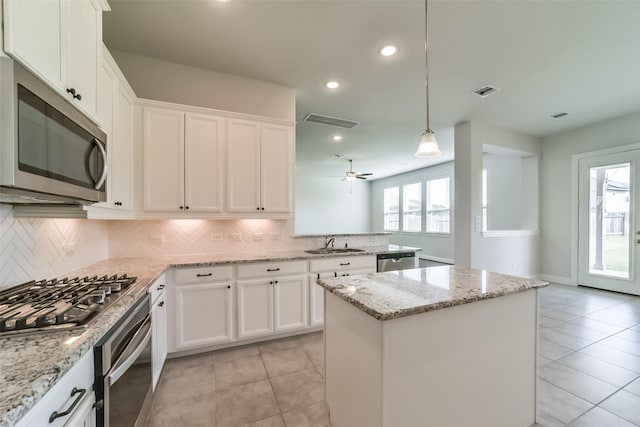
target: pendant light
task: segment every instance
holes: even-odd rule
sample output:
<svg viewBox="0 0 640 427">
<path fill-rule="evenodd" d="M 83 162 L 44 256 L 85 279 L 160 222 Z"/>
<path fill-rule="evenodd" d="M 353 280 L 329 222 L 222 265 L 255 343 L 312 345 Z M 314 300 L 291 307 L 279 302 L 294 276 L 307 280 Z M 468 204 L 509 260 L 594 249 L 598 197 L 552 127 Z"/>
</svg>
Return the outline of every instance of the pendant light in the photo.
<svg viewBox="0 0 640 427">
<path fill-rule="evenodd" d="M 430 127 L 429 100 L 429 72 L 428 49 L 428 0 L 425 0 L 425 54 L 426 76 L 425 84 L 426 92 L 426 129 L 422 135 L 418 148 L 415 154 L 415 157 L 423 158 L 440 156 L 442 153 L 440 149 L 434 133 Z"/>
</svg>

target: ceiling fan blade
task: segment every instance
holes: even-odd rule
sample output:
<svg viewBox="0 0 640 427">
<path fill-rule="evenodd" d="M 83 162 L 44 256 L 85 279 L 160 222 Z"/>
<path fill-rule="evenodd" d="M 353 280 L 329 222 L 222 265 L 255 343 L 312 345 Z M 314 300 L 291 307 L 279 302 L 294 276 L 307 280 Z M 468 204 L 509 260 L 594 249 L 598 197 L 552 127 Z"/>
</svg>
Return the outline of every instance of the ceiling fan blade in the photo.
<svg viewBox="0 0 640 427">
<path fill-rule="evenodd" d="M 348 178 L 344 177 L 339 181 L 344 181 Z"/>
<path fill-rule="evenodd" d="M 370 176 L 374 174 L 371 173 L 361 173 L 357 174 L 357 176 Z"/>
<path fill-rule="evenodd" d="M 358 179 L 366 180 L 368 178 L 359 175 L 355 177 Z"/>
</svg>

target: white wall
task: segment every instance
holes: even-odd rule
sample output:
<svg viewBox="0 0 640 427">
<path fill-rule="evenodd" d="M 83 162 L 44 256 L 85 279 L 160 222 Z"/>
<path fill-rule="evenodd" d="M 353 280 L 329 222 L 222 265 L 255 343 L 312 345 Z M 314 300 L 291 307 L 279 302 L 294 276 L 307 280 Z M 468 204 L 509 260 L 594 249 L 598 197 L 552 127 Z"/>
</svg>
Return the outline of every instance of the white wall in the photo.
<svg viewBox="0 0 640 427">
<path fill-rule="evenodd" d="M 491 236 L 482 232 L 480 227 L 476 227 L 476 219 L 482 217 L 482 146 L 487 144 L 538 155 L 541 150 L 540 140 L 535 137 L 475 122 L 465 122 L 456 125 L 455 132 L 456 208 L 455 263 L 501 273 L 518 275 L 527 277 L 537 275 L 540 271 L 540 237 L 536 235 L 521 235 Z"/>
<path fill-rule="evenodd" d="M 572 155 L 640 142 L 640 112 L 614 119 L 596 123 L 590 126 L 545 137 L 542 144 L 542 164 L 541 185 L 542 215 L 541 219 L 542 227 L 541 270 L 545 278 L 561 283 L 577 284 L 577 258 L 575 241 L 577 225 L 577 212 L 572 212 L 572 201 L 578 199 L 572 190 Z"/>
<path fill-rule="evenodd" d="M 13 218 L 12 206 L 0 204 L 0 287 L 8 287 L 28 281 L 54 277 L 102 260 L 108 257 L 108 238 L 107 223 L 103 221 L 72 219 L 35 219 Z"/>
<path fill-rule="evenodd" d="M 111 51 L 115 60 L 137 95 L 142 98 L 250 114 L 293 121 L 295 120 L 295 89 L 270 83 L 212 71 L 119 51 Z"/>
<path fill-rule="evenodd" d="M 485 153 L 483 157 L 483 168 L 487 170 L 487 230 L 513 230 L 520 229 L 521 223 L 522 189 L 522 161 L 520 157 L 507 156 Z"/>
<path fill-rule="evenodd" d="M 424 186 L 427 179 L 450 176 L 451 194 L 451 230 L 454 231 L 454 201 L 455 197 L 454 190 L 453 161 L 374 181 L 371 184 L 371 231 L 383 231 L 383 212 L 384 188 L 417 182 L 422 182 L 424 195 Z M 420 233 L 412 233 L 396 232 L 390 238 L 390 243 L 411 246 L 422 248 L 420 255 L 445 260 L 454 260 L 454 239 L 453 234 L 439 235 Z"/>
<path fill-rule="evenodd" d="M 370 232 L 370 182 L 364 181 L 356 181 L 352 182 L 342 181 L 338 178 L 301 176 L 297 175 L 295 179 L 295 228 L 296 234 L 321 234 Z"/>
</svg>

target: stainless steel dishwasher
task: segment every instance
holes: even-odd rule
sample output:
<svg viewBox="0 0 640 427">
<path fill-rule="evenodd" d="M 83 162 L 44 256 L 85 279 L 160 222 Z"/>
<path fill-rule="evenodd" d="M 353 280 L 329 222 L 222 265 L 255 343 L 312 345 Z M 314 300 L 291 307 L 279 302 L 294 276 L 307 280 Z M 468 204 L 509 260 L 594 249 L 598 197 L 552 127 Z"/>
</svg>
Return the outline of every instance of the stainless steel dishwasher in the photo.
<svg viewBox="0 0 640 427">
<path fill-rule="evenodd" d="M 409 269 L 416 268 L 416 264 L 415 251 L 409 251 L 405 252 L 400 252 L 377 254 L 377 271 L 380 272 Z"/>
</svg>

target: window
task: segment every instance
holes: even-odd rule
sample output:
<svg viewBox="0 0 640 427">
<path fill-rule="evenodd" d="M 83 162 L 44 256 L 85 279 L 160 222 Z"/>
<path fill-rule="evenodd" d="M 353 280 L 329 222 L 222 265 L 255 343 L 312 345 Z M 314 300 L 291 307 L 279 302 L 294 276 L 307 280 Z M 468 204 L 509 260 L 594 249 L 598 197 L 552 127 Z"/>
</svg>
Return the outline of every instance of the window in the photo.
<svg viewBox="0 0 640 427">
<path fill-rule="evenodd" d="M 426 232 L 431 233 L 450 233 L 450 177 L 445 177 L 426 181 L 427 196 L 426 217 Z"/>
<path fill-rule="evenodd" d="M 389 231 L 399 231 L 399 187 L 392 187 L 384 189 L 384 230 Z"/>
<path fill-rule="evenodd" d="M 421 224 L 422 220 L 422 187 L 421 183 L 414 183 L 414 184 L 403 185 L 403 231 L 408 232 L 421 232 L 422 228 Z"/>
</svg>

